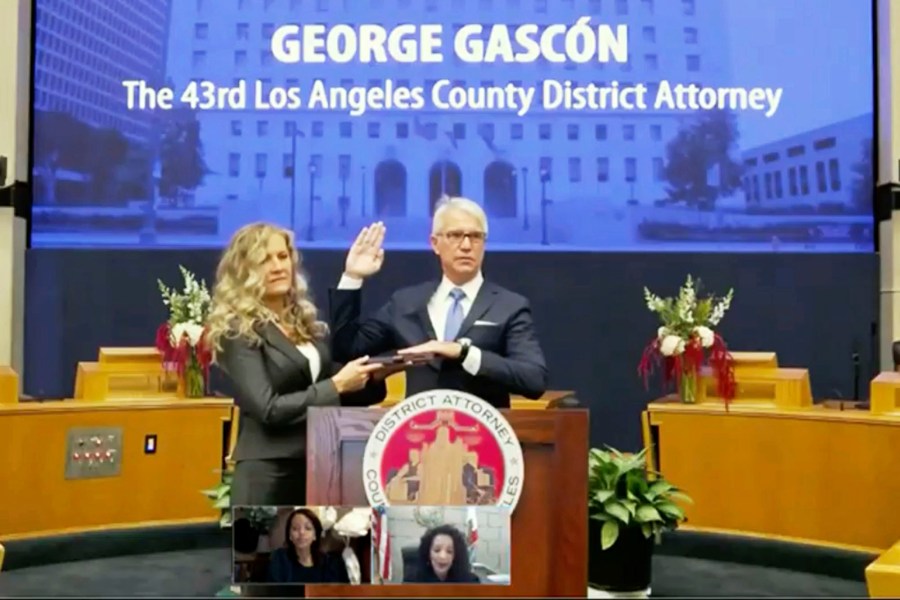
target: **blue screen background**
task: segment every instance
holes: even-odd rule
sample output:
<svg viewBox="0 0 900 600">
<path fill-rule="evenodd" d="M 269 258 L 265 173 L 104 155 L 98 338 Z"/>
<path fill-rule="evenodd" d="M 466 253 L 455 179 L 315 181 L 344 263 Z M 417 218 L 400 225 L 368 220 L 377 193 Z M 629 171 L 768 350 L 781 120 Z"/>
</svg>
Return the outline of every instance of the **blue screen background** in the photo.
<svg viewBox="0 0 900 600">
<path fill-rule="evenodd" d="M 221 247 L 238 227 L 259 219 L 293 227 L 303 247 L 346 248 L 362 226 L 378 218 L 388 224 L 387 248 L 427 248 L 433 204 L 443 194 L 468 196 L 484 206 L 490 221 L 489 247 L 509 251 L 872 252 L 873 126 L 872 4 L 858 0 L 803 0 L 313 0 L 38 0 L 36 16 L 33 245 L 63 247 Z M 756 111 L 546 111 L 537 106 L 521 117 L 513 111 L 371 110 L 353 117 L 345 110 L 157 110 L 128 110 L 123 79 L 174 87 L 177 98 L 191 81 L 210 81 L 218 85 L 300 86 L 305 97 L 316 79 L 331 87 L 425 86 L 445 78 L 467 86 L 539 85 L 544 80 L 649 85 L 651 101 L 658 81 L 718 87 L 776 87 L 784 89 L 778 111 L 770 117 Z M 452 34 L 461 24 L 571 24 L 584 15 L 599 23 L 629 26 L 628 63 L 469 64 L 453 59 Z M 271 56 L 270 39 L 275 28 L 288 23 L 359 24 L 442 23 L 445 60 L 442 64 L 281 64 Z"/>
</svg>

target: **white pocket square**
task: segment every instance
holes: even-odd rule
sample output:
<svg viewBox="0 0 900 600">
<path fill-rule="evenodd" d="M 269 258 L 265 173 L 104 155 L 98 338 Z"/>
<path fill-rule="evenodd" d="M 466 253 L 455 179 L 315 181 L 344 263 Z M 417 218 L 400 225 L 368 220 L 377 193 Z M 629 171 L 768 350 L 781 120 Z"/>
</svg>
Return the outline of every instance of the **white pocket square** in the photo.
<svg viewBox="0 0 900 600">
<path fill-rule="evenodd" d="M 473 325 L 474 326 L 496 326 L 499 325 L 495 322 L 484 320 L 476 320 Z"/>
</svg>

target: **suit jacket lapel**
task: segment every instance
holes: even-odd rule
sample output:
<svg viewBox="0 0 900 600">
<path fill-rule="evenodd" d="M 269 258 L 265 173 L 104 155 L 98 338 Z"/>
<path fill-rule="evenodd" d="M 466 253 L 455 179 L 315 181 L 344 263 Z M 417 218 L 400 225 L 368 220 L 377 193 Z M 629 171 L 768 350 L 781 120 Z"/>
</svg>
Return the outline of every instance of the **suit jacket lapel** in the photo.
<svg viewBox="0 0 900 600">
<path fill-rule="evenodd" d="M 312 379 L 309 362 L 306 358 L 286 336 L 281 331 L 275 323 L 267 323 L 259 327 L 258 331 L 265 342 L 277 349 L 289 359 L 302 368 L 305 372 L 310 380 Z M 323 367 L 320 372 L 324 370 L 324 360 Z"/>
<path fill-rule="evenodd" d="M 497 292 L 495 288 L 487 282 L 484 282 L 481 287 L 474 301 L 472 306 L 464 320 L 457 335 L 457 339 L 465 337 L 467 333 L 474 323 L 486 313 L 494 302 Z"/>
</svg>

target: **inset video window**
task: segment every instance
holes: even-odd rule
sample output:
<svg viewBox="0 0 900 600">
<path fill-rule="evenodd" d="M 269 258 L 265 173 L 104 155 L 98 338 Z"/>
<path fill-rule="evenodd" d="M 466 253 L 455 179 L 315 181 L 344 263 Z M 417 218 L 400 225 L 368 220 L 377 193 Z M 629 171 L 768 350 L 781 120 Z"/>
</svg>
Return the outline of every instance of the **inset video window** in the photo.
<svg viewBox="0 0 900 600">
<path fill-rule="evenodd" d="M 508 508 L 496 506 L 393 506 L 372 508 L 372 570 L 371 581 L 376 584 L 395 584 L 464 583 L 510 585 L 510 513 Z"/>
<path fill-rule="evenodd" d="M 366 584 L 371 582 L 370 577 L 372 508 L 368 507 L 314 506 L 241 506 L 232 508 L 233 526 L 233 584 L 275 584 L 280 585 L 331 584 Z"/>
</svg>

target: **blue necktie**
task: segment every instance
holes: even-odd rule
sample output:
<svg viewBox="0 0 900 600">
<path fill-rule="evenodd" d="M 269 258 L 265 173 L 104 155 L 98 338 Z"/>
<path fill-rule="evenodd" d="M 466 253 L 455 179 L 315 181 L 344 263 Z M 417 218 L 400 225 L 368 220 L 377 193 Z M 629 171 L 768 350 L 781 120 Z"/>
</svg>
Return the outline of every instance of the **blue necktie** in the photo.
<svg viewBox="0 0 900 600">
<path fill-rule="evenodd" d="M 444 341 L 453 341 L 459 332 L 464 318 L 463 309 L 461 301 L 465 296 L 465 292 L 459 288 L 454 288 L 449 294 L 453 301 L 448 311 L 445 327 L 444 336 Z"/>
</svg>

